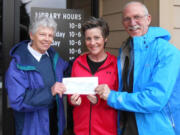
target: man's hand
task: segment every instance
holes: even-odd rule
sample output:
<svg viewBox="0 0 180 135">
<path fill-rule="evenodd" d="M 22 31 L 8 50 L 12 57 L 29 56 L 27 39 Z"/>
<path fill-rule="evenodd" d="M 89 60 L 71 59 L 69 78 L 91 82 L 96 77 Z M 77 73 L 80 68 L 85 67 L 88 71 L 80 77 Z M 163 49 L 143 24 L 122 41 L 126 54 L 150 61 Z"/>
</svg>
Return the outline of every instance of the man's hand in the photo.
<svg viewBox="0 0 180 135">
<path fill-rule="evenodd" d="M 96 92 L 100 97 L 101 98 L 105 100 L 107 100 L 108 97 L 110 92 L 110 89 L 107 84 L 100 84 L 102 85 L 98 85 L 95 90 Z"/>
<path fill-rule="evenodd" d="M 63 83 L 57 82 L 51 87 L 51 92 L 54 97 L 57 93 L 60 97 L 62 97 L 63 94 L 66 90 L 66 88 Z"/>
</svg>

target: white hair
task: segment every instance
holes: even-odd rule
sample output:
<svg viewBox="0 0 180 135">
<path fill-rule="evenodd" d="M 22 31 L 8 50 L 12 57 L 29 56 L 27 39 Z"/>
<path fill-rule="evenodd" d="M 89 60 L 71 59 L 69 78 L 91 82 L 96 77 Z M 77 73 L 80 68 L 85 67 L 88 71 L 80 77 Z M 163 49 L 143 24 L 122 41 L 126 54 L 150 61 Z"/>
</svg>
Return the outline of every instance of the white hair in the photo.
<svg viewBox="0 0 180 135">
<path fill-rule="evenodd" d="M 34 19 L 34 21 L 32 21 L 29 27 L 29 32 L 33 34 L 36 33 L 39 27 L 45 27 L 52 28 L 54 31 L 54 35 L 57 29 L 57 24 L 53 18 L 49 18 L 49 17 L 42 15 L 44 16 L 39 16 Z"/>
<path fill-rule="evenodd" d="M 122 11 L 124 12 L 125 8 L 130 5 L 132 4 L 136 4 L 137 3 L 141 5 L 144 9 L 144 11 L 145 15 L 149 15 L 149 13 L 147 7 L 142 3 L 138 1 L 133 1 L 126 3 L 125 6 L 124 6 Z"/>
</svg>

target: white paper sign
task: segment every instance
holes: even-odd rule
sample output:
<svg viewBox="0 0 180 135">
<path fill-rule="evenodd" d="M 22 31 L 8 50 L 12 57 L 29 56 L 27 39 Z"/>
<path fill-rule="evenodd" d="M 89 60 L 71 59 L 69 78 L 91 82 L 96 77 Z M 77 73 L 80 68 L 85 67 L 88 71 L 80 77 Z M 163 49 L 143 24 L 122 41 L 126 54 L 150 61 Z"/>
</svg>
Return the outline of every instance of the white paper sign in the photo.
<svg viewBox="0 0 180 135">
<path fill-rule="evenodd" d="M 63 94 L 76 94 L 74 93 L 81 94 L 95 94 L 95 90 L 94 92 L 95 89 L 98 85 L 98 77 L 71 77 L 69 78 L 63 78 L 63 82 L 66 88 L 66 92 Z"/>
</svg>

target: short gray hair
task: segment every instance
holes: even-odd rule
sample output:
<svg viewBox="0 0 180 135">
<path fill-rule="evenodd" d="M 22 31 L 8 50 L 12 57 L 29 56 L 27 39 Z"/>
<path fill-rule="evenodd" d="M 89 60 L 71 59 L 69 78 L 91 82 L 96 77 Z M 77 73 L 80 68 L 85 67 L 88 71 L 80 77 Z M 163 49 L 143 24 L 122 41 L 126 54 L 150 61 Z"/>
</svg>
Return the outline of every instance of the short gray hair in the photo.
<svg viewBox="0 0 180 135">
<path fill-rule="evenodd" d="M 54 31 L 54 35 L 56 32 L 57 28 L 57 24 L 54 19 L 43 15 L 36 17 L 31 23 L 29 27 L 29 32 L 33 34 L 36 33 L 39 27 L 45 27 L 52 28 Z"/>
<path fill-rule="evenodd" d="M 128 5 L 137 3 L 141 5 L 143 5 L 141 6 L 145 9 L 144 10 L 145 15 L 149 15 L 149 13 L 147 7 L 142 3 L 138 1 L 133 1 L 126 3 L 125 6 L 124 6 L 122 11 L 124 11 L 124 10 Z"/>
</svg>

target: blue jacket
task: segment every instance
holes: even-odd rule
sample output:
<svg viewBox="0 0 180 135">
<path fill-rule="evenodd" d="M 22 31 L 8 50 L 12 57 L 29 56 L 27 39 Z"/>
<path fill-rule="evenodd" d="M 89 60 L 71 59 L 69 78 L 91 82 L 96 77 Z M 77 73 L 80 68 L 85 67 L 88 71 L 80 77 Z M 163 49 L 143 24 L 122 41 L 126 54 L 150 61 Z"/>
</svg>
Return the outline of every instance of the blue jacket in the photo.
<svg viewBox="0 0 180 135">
<path fill-rule="evenodd" d="M 135 114 L 139 135 L 180 135 L 180 59 L 180 51 L 175 47 L 169 43 L 170 37 L 169 33 L 165 30 L 161 28 L 157 27 L 150 27 L 148 31 L 144 36 L 138 37 L 133 37 L 134 51 L 134 72 L 133 93 L 122 92 L 122 72 L 123 64 L 125 53 L 122 46 L 120 52 L 118 61 L 119 85 L 119 92 L 111 91 L 111 92 L 108 98 L 108 105 L 117 109 L 135 112 Z"/>
<path fill-rule="evenodd" d="M 28 41 L 23 41 L 14 46 L 10 52 L 12 59 L 9 67 L 6 74 L 5 82 L 5 86 L 7 90 L 10 105 L 14 111 L 14 113 L 16 124 L 16 135 L 50 135 L 49 128 L 49 108 L 52 108 L 53 104 L 52 104 L 55 99 L 51 93 L 51 88 L 45 86 L 42 78 L 39 72 L 34 65 L 33 60 L 34 60 L 27 48 Z M 56 81 L 62 82 L 63 73 L 68 65 L 63 59 L 62 60 L 51 46 L 48 50 L 48 53 L 53 64 L 53 68 L 55 72 Z M 64 110 L 63 105 L 62 99 L 57 96 L 56 99 L 58 106 L 57 112 L 59 117 L 58 118 L 58 124 L 59 130 L 58 135 L 62 135 L 65 124 Z"/>
</svg>

